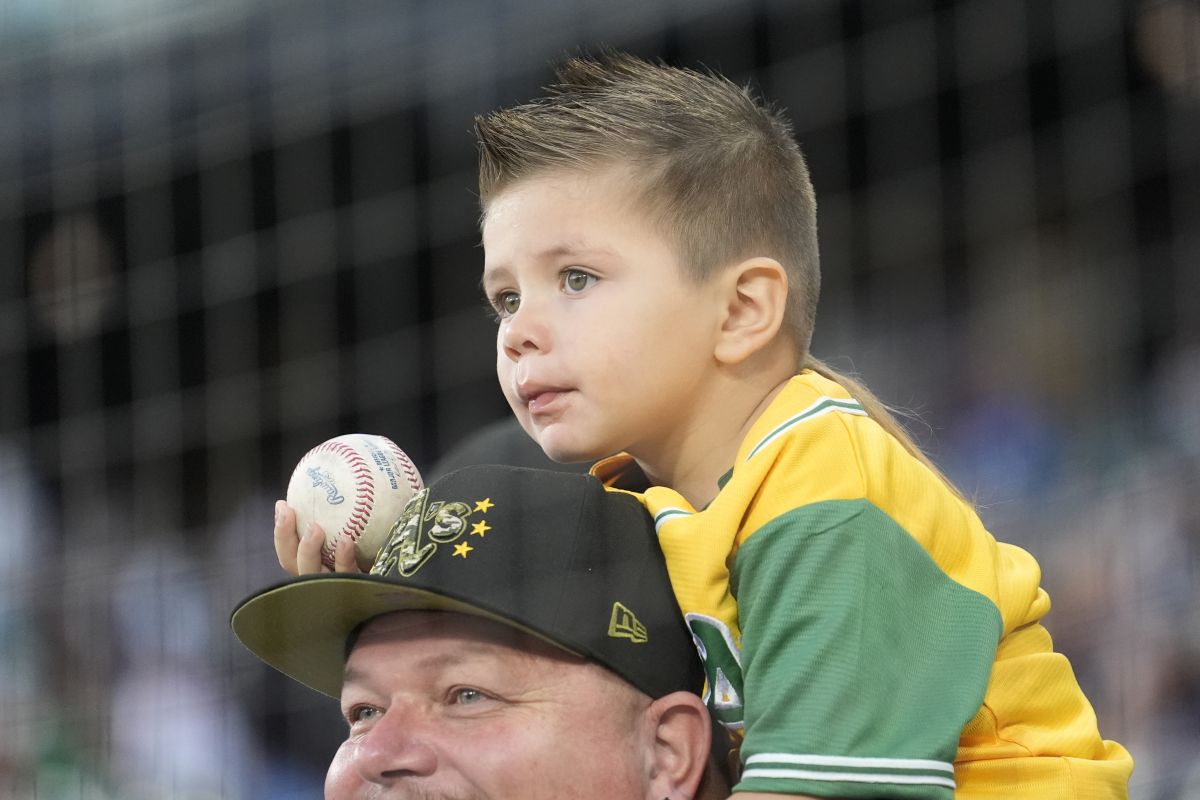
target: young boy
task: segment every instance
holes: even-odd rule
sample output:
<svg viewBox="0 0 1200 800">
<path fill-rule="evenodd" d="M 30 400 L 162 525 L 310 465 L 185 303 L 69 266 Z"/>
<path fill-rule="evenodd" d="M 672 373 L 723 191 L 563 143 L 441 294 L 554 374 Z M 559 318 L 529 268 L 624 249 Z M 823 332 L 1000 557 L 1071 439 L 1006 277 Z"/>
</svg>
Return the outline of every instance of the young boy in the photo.
<svg viewBox="0 0 1200 800">
<path fill-rule="evenodd" d="M 819 291 L 815 200 L 803 158 L 784 117 L 723 78 L 608 54 L 565 62 L 546 98 L 478 118 L 485 291 L 498 317 L 497 370 L 503 391 L 525 429 L 555 461 L 601 460 L 592 470 L 612 487 L 636 492 L 654 515 L 675 591 L 707 668 L 709 706 L 729 729 L 743 735 L 738 796 L 934 798 L 1124 798 L 1133 760 L 1119 744 L 1101 739 L 1092 709 L 1040 621 L 1050 606 L 1031 555 L 993 539 L 975 514 L 870 393 L 816 361 L 809 352 Z"/>
</svg>

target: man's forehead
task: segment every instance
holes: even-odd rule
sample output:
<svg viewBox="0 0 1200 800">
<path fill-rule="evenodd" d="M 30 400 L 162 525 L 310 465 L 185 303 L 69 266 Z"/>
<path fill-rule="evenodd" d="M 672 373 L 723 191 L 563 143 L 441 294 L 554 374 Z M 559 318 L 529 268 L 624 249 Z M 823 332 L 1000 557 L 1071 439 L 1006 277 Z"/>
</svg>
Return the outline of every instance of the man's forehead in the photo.
<svg viewBox="0 0 1200 800">
<path fill-rule="evenodd" d="M 407 610 L 387 613 L 368 620 L 359 630 L 350 652 L 363 645 L 379 642 L 439 639 L 451 640 L 464 655 L 491 652 L 511 652 L 527 656 L 542 656 L 556 660 L 574 658 L 558 648 L 513 627 L 480 617 L 453 611 L 429 610 Z"/>
<path fill-rule="evenodd" d="M 359 630 L 359 639 L 378 637 L 413 631 L 435 624 L 443 626 L 451 625 L 458 615 L 444 612 L 425 610 L 406 610 L 386 613 L 374 617 L 363 623 Z"/>
<path fill-rule="evenodd" d="M 411 681 L 420 675 L 431 677 L 452 670 L 466 669 L 530 686 L 601 680 L 625 686 L 625 681 L 600 665 L 571 654 L 536 637 L 502 624 L 471 615 L 445 611 L 402 611 L 385 614 L 366 622 L 350 646 L 343 674 L 343 688 L 358 685 L 375 685 L 400 666 Z"/>
</svg>

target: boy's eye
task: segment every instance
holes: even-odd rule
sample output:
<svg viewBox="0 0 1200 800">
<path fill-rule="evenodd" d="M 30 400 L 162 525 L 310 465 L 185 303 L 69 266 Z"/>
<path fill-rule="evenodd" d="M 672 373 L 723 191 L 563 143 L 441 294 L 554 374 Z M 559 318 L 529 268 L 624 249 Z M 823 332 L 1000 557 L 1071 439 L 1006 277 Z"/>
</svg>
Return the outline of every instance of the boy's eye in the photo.
<svg viewBox="0 0 1200 800">
<path fill-rule="evenodd" d="M 568 269 L 563 274 L 563 284 L 567 292 L 572 293 L 581 292 L 596 282 L 596 277 L 584 271 L 577 269 Z"/>
<path fill-rule="evenodd" d="M 498 314 L 502 317 L 506 317 L 516 313 L 520 305 L 520 295 L 515 292 L 508 291 L 499 293 L 495 298 L 493 304 Z"/>
</svg>

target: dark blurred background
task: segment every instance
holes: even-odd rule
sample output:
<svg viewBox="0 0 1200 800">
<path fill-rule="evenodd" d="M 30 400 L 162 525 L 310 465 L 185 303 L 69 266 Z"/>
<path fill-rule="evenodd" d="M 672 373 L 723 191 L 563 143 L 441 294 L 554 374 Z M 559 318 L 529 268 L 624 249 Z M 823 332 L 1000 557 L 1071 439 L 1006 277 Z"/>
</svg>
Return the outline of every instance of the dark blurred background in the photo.
<svg viewBox="0 0 1200 800">
<path fill-rule="evenodd" d="M 335 705 L 270 673 L 231 640 L 226 617 L 239 597 L 282 576 L 270 545 L 271 510 L 299 456 L 325 438 L 355 430 L 389 435 L 431 476 L 449 451 L 508 412 L 493 376 L 493 329 L 481 297 L 472 115 L 536 95 L 558 56 L 601 43 L 747 81 L 790 113 L 818 190 L 825 288 L 814 351 L 840 369 L 857 373 L 891 405 L 914 412 L 913 434 L 979 507 L 994 533 L 1035 553 L 1055 605 L 1046 623 L 1094 702 L 1103 734 L 1129 746 L 1138 762 L 1131 796 L 1167 800 L 1200 796 L 1200 3 L 1100 0 L 741 0 L 288 0 L 0 0 L 0 796 L 18 798 L 317 798 L 326 764 L 344 732 Z"/>
</svg>

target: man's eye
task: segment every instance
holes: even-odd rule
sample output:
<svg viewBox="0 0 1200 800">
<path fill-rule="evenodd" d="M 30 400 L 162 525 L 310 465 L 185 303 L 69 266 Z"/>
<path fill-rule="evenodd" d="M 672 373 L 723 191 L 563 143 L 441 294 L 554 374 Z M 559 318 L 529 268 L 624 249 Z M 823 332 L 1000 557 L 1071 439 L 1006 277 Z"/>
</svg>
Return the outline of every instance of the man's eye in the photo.
<svg viewBox="0 0 1200 800">
<path fill-rule="evenodd" d="M 358 705 L 350 709 L 345 715 L 347 722 L 352 726 L 363 722 L 367 722 L 372 720 L 382 713 L 381 709 L 373 706 L 365 705 Z"/>
<path fill-rule="evenodd" d="M 461 705 L 468 705 L 477 703 L 487 698 L 487 695 L 477 689 L 469 688 L 461 688 L 454 691 L 454 702 Z"/>
<path fill-rule="evenodd" d="M 596 282 L 596 277 L 584 271 L 577 269 L 568 269 L 563 274 L 563 280 L 565 289 L 570 293 L 576 293 L 584 290 Z"/>
</svg>

